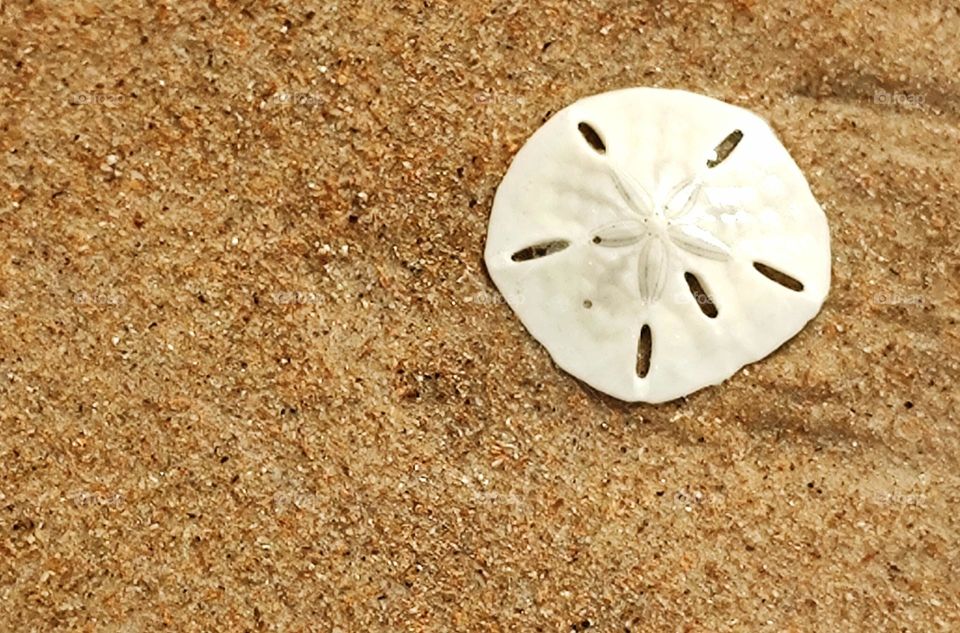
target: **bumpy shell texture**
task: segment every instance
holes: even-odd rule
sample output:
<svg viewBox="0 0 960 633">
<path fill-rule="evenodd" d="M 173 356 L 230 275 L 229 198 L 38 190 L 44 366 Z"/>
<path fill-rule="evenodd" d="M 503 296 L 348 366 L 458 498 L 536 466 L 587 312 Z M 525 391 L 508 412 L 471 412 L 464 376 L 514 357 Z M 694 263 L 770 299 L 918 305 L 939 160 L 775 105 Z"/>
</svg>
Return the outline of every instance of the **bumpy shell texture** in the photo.
<svg viewBox="0 0 960 633">
<path fill-rule="evenodd" d="M 800 170 L 764 120 L 746 110 L 702 95 L 676 90 L 636 88 L 600 94 L 577 101 L 548 120 L 519 151 L 496 192 L 484 256 L 491 278 L 517 316 L 561 368 L 598 390 L 625 401 L 663 402 L 724 381 L 744 365 L 764 358 L 797 333 L 819 311 L 830 287 L 830 252 L 828 222 Z"/>
</svg>

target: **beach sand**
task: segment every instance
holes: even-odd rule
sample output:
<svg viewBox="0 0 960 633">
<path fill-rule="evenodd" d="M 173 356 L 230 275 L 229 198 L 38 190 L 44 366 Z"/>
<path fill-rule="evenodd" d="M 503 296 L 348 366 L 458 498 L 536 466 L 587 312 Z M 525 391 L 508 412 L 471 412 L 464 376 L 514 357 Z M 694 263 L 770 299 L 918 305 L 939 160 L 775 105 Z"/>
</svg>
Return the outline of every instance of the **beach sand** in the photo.
<svg viewBox="0 0 960 633">
<path fill-rule="evenodd" d="M 0 631 L 936 631 L 960 630 L 960 433 L 958 429 L 960 245 L 960 13 L 945 3 L 779 2 L 330 3 L 98 2 L 0 3 L 3 182 L 0 203 Z M 624 404 L 597 393 L 558 369 L 501 299 L 484 270 L 482 252 L 493 194 L 514 153 L 547 117 L 582 96 L 633 85 L 689 89 L 749 108 L 768 119 L 807 177 L 831 224 L 834 281 L 824 309 L 796 338 L 723 384 L 659 406 Z"/>
</svg>

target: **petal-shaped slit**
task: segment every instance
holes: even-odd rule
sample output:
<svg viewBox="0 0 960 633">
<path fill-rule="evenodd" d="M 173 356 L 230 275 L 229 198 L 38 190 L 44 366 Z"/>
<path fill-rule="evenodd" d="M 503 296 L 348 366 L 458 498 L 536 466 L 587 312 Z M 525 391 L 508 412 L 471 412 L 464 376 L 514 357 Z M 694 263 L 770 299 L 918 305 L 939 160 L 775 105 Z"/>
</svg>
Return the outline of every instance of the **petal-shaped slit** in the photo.
<svg viewBox="0 0 960 633">
<path fill-rule="evenodd" d="M 652 352 L 652 334 L 650 326 L 645 324 L 642 328 L 637 345 L 637 354 L 636 373 L 639 378 L 644 378 L 649 374 Z"/>
<path fill-rule="evenodd" d="M 668 229 L 668 233 L 673 241 L 682 248 L 696 255 L 720 261 L 727 261 L 730 257 L 731 251 L 728 245 L 708 231 L 690 223 L 678 223 L 671 225 Z"/>
<path fill-rule="evenodd" d="M 698 278 L 690 272 L 686 272 L 684 276 L 691 294 L 698 306 L 705 316 L 712 318 L 716 318 L 718 314 L 716 306 L 711 298 L 704 289 Z"/>
<path fill-rule="evenodd" d="M 594 150 L 600 154 L 604 154 L 606 151 L 606 146 L 596 129 L 586 122 L 582 122 L 578 124 L 578 130 L 586 141 Z"/>
<path fill-rule="evenodd" d="M 742 131 L 737 129 L 732 132 L 719 144 L 715 147 L 715 158 L 707 161 L 707 168 L 714 168 L 726 160 L 741 141 L 744 135 Z"/>
<path fill-rule="evenodd" d="M 550 240 L 538 243 L 526 247 L 513 253 L 511 257 L 512 261 L 517 262 L 523 262 L 548 256 L 559 252 L 565 249 L 570 245 L 570 241 L 566 240 Z"/>
<path fill-rule="evenodd" d="M 801 292 L 804 288 L 804 284 L 798 280 L 775 268 L 759 262 L 754 262 L 753 265 L 755 269 L 770 280 L 795 292 Z"/>
</svg>

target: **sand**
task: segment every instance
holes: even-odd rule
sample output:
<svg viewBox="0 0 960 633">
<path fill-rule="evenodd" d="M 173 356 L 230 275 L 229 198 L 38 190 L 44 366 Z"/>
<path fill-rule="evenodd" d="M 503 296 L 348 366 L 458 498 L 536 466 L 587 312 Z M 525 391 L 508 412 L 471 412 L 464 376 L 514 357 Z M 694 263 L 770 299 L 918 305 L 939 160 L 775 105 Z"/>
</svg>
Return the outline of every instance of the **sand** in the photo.
<svg viewBox="0 0 960 633">
<path fill-rule="evenodd" d="M 945 3 L 775 2 L 338 3 L 56 2 L 0 3 L 3 186 L 0 207 L 0 629 L 12 631 L 960 631 L 960 434 L 958 430 L 960 130 L 960 13 Z M 807 176 L 831 223 L 833 288 L 821 314 L 781 350 L 715 387 L 664 405 L 626 405 L 597 393 L 560 371 L 504 304 L 483 269 L 482 250 L 493 193 L 516 150 L 547 116 L 583 95 L 636 85 L 684 88 L 745 106 L 767 118 Z"/>
</svg>

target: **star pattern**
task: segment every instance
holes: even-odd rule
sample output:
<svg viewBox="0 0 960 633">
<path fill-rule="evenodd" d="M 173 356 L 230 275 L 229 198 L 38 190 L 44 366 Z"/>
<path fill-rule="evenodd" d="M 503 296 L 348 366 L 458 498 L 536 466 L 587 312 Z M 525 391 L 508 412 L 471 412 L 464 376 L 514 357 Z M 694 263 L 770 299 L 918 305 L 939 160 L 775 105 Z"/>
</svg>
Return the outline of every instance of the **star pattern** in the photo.
<svg viewBox="0 0 960 633">
<path fill-rule="evenodd" d="M 731 248 L 722 240 L 696 223 L 696 208 L 705 186 L 695 177 L 676 186 L 662 204 L 657 204 L 636 180 L 627 173 L 612 165 L 607 169 L 623 202 L 621 206 L 625 211 L 617 220 L 599 227 L 593 233 L 592 242 L 600 247 L 621 249 L 637 253 L 638 288 L 641 298 L 648 303 L 658 300 L 662 295 L 670 268 L 670 260 L 676 256 L 676 249 L 681 249 L 694 255 L 720 261 L 730 259 Z"/>
</svg>

